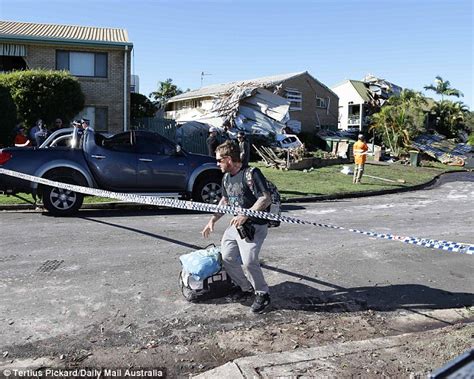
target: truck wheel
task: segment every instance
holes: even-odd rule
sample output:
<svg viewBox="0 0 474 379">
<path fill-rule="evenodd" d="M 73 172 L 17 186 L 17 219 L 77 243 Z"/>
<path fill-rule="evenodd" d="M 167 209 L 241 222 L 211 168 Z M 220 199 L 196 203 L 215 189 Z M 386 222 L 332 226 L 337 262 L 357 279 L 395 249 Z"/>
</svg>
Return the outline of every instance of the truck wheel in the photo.
<svg viewBox="0 0 474 379">
<path fill-rule="evenodd" d="M 209 175 L 199 180 L 198 180 L 194 187 L 193 192 L 193 200 L 197 202 L 201 202 L 213 204 L 217 204 L 220 200 L 222 196 L 222 182 L 220 177 L 216 175 Z"/>
<path fill-rule="evenodd" d="M 44 186 L 42 193 L 43 206 L 54 216 L 69 216 L 74 214 L 79 210 L 82 205 L 84 196 L 83 194 L 56 187 Z M 71 184 L 80 185 L 84 185 L 84 180 L 80 180 L 82 179 L 80 174 L 69 173 L 65 172 L 58 172 L 47 176 L 48 179 L 55 181 Z"/>
</svg>

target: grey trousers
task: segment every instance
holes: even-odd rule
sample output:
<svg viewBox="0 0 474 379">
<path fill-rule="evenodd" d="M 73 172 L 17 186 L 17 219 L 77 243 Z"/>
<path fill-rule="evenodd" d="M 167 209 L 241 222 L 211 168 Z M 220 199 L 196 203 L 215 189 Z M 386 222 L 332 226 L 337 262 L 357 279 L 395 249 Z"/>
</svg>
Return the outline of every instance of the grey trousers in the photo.
<svg viewBox="0 0 474 379">
<path fill-rule="evenodd" d="M 264 278 L 262 270 L 259 263 L 259 253 L 268 231 L 268 226 L 254 224 L 255 230 L 255 235 L 253 240 L 241 239 L 235 226 L 229 226 L 224 233 L 221 242 L 221 252 L 223 260 L 223 264 L 226 271 L 237 285 L 244 291 L 249 291 L 253 288 L 257 293 L 269 293 L 269 288 Z"/>
</svg>

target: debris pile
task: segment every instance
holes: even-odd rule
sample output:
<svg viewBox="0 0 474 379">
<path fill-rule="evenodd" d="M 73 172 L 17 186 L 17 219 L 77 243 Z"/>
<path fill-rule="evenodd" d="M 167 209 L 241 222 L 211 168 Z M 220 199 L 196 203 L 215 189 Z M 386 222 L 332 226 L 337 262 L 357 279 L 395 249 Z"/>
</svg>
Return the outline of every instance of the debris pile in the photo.
<svg viewBox="0 0 474 379">
<path fill-rule="evenodd" d="M 462 143 L 457 144 L 450 140 L 446 139 L 446 137 L 438 133 L 432 134 L 423 134 L 417 137 L 412 143 L 413 147 L 434 158 L 444 164 L 459 166 L 464 166 L 465 161 L 467 158 L 466 154 L 472 151 L 472 146 Z"/>
<path fill-rule="evenodd" d="M 386 101 L 390 97 L 394 95 L 400 95 L 402 88 L 384 79 L 375 76 L 371 74 L 367 74 L 362 81 L 367 88 L 367 94 L 370 99 L 369 103 L 374 106 L 382 106 Z"/>
<path fill-rule="evenodd" d="M 187 113 L 180 116 L 176 120 L 181 126 L 183 135 L 188 137 L 198 132 L 206 132 L 212 126 L 218 128 L 220 132 L 226 132 L 231 136 L 235 136 L 238 131 L 244 131 L 248 134 L 253 135 L 272 136 L 281 134 L 284 129 L 290 127 L 294 133 L 300 133 L 302 124 L 295 120 L 290 120 L 289 110 L 290 106 L 289 100 L 264 88 L 265 84 L 259 83 L 246 82 L 242 84 L 237 84 L 215 98 L 212 102 L 201 109 L 194 109 Z M 275 92 L 279 92 L 279 87 L 275 86 Z M 224 125 L 228 125 L 228 130 L 224 130 Z"/>
<path fill-rule="evenodd" d="M 294 163 L 301 162 L 309 156 L 309 155 L 304 146 L 304 145 L 294 148 L 288 148 L 272 147 L 258 146 L 252 145 L 255 150 L 262 159 L 266 166 L 269 167 L 286 170 L 290 169 Z M 313 160 L 309 158 L 311 161 Z"/>
</svg>

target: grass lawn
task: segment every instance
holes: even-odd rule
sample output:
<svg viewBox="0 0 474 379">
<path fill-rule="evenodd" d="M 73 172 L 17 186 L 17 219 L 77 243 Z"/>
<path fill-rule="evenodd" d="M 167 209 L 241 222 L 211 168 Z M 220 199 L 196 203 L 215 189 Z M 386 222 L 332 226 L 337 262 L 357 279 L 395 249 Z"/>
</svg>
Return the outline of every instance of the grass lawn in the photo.
<svg viewBox="0 0 474 379">
<path fill-rule="evenodd" d="M 352 192 L 363 192 L 386 189 L 398 188 L 420 184 L 428 181 L 443 172 L 459 170 L 463 168 L 443 165 L 439 163 L 429 162 L 429 167 L 419 167 L 405 166 L 397 163 L 385 166 L 366 164 L 365 174 L 394 180 L 403 179 L 407 183 L 391 183 L 366 177 L 362 177 L 362 184 L 358 185 L 352 184 L 352 176 L 341 173 L 343 165 L 337 165 L 320 168 L 306 172 L 294 170 L 289 172 L 266 167 L 261 163 L 252 162 L 251 165 L 259 167 L 267 178 L 277 186 L 282 197 L 287 198 L 320 195 L 327 195 Z M 0 204 L 22 204 L 26 202 L 11 196 L 0 195 Z M 105 198 L 87 196 L 84 201 L 88 203 L 115 201 Z M 34 201 L 30 195 L 19 194 L 24 198 Z"/>
<path fill-rule="evenodd" d="M 424 183 L 432 179 L 436 176 L 443 172 L 460 170 L 460 167 L 453 167 L 430 162 L 430 167 L 415 167 L 398 164 L 384 165 L 366 164 L 364 174 L 370 175 L 392 180 L 403 179 L 405 183 L 393 183 L 366 177 L 362 177 L 362 183 L 357 185 L 352 184 L 352 175 L 347 175 L 340 173 L 344 165 L 338 165 L 323 167 L 306 172 L 300 171 L 281 171 L 266 167 L 262 164 L 257 165 L 268 179 L 272 181 L 278 188 L 280 193 L 283 198 L 290 198 L 315 195 L 328 195 L 353 192 L 363 192 L 406 187 Z M 354 167 L 351 163 L 350 168 Z"/>
</svg>

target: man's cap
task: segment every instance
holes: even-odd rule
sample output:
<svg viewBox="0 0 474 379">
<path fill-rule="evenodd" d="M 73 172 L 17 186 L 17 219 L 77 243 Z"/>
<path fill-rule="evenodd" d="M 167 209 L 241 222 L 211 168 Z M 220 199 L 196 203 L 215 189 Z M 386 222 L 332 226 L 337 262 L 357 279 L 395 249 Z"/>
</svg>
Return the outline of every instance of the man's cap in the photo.
<svg viewBox="0 0 474 379">
<path fill-rule="evenodd" d="M 364 137 L 364 135 L 363 134 L 359 134 L 358 137 L 358 139 L 363 139 Z"/>
<path fill-rule="evenodd" d="M 81 119 L 81 123 L 84 123 L 89 124 L 90 122 L 90 120 L 83 118 Z"/>
<path fill-rule="evenodd" d="M 210 127 L 209 129 L 209 133 L 213 132 L 217 132 L 219 130 L 215 127 Z"/>
<path fill-rule="evenodd" d="M 237 135 L 240 137 L 245 137 L 245 132 L 241 131 L 239 131 Z"/>
</svg>

